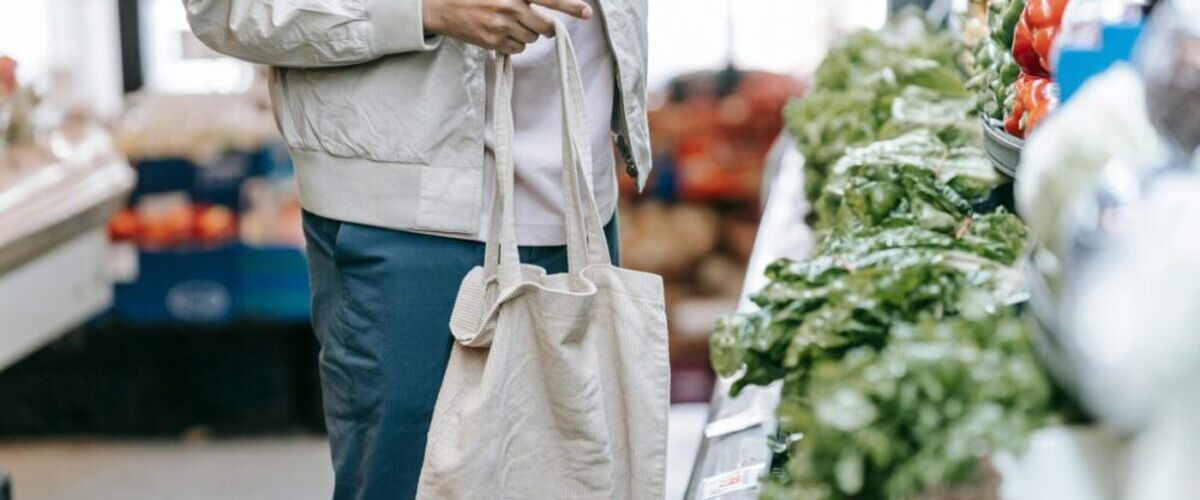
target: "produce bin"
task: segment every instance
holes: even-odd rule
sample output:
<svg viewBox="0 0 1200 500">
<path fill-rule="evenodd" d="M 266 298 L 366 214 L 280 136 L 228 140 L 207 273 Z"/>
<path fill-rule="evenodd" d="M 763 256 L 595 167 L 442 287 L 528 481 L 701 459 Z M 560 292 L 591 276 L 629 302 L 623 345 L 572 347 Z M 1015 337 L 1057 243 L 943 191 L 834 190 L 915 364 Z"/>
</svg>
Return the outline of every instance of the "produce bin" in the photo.
<svg viewBox="0 0 1200 500">
<path fill-rule="evenodd" d="M 1008 133 L 1001 128 L 985 120 L 982 124 L 984 135 L 984 152 L 998 171 L 1011 178 L 1015 177 L 1020 161 L 1022 149 L 1025 141 Z"/>
<path fill-rule="evenodd" d="M 138 161 L 135 166 L 138 174 L 138 181 L 131 197 L 131 205 L 135 205 L 142 196 L 170 192 L 184 192 L 195 202 L 226 206 L 235 208 L 239 207 L 241 182 L 263 161 L 259 158 L 260 153 L 225 153 L 213 160 L 200 165 L 190 159 L 175 158 L 150 159 Z"/>
<path fill-rule="evenodd" d="M 232 244 L 215 248 L 195 248 L 160 250 L 142 250 L 138 252 L 139 272 L 135 282 L 116 285 L 113 316 L 117 319 L 137 324 L 172 324 L 215 325 L 227 323 L 234 318 L 238 296 L 237 247 Z"/>
</svg>

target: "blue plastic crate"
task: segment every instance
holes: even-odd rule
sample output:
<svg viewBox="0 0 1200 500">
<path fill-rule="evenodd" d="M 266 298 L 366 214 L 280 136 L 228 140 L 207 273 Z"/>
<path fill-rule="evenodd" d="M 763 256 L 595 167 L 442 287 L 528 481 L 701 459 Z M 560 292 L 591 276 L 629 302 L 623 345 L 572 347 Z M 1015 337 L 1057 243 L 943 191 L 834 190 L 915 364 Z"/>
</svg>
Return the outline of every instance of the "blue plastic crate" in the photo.
<svg viewBox="0 0 1200 500">
<path fill-rule="evenodd" d="M 180 158 L 166 158 L 164 159 L 143 160 L 136 162 L 137 181 L 129 200 L 131 205 L 135 205 L 142 196 L 176 191 L 191 194 L 196 183 L 196 177 L 197 167 L 191 160 Z"/>
<path fill-rule="evenodd" d="M 119 320 L 148 325 L 171 324 L 216 325 L 234 320 L 238 296 L 238 285 L 236 261 L 237 247 L 232 244 L 215 248 L 197 248 L 139 251 L 139 272 L 135 282 L 116 285 L 112 316 Z"/>
<path fill-rule="evenodd" d="M 259 247 L 242 245 L 239 249 L 237 262 L 239 298 L 238 313 L 244 317 L 264 320 L 292 322 L 308 322 L 310 315 L 310 290 L 307 264 L 303 252 L 298 248 L 287 246 Z"/>
<path fill-rule="evenodd" d="M 1060 51 L 1056 64 L 1054 76 L 1060 87 L 1060 99 L 1064 102 L 1070 99 L 1087 80 L 1105 71 L 1117 62 L 1129 61 L 1142 29 L 1142 24 L 1131 24 L 1127 25 L 1110 25 L 1102 28 L 1096 47 L 1065 47 Z"/>
<path fill-rule="evenodd" d="M 247 178 L 261 161 L 259 157 L 267 153 L 261 151 L 247 153 L 233 152 L 224 154 L 200 166 L 187 158 L 165 158 L 139 161 L 136 165 L 138 180 L 130 200 L 132 205 L 145 195 L 177 191 L 187 193 L 194 202 L 222 205 L 237 209 L 240 205 L 241 183 Z"/>
<path fill-rule="evenodd" d="M 227 206 L 236 210 L 241 208 L 241 187 L 243 182 L 250 174 L 256 162 L 257 153 L 227 153 L 209 163 L 197 167 L 195 182 L 192 193 L 192 197 L 196 202 Z"/>
</svg>

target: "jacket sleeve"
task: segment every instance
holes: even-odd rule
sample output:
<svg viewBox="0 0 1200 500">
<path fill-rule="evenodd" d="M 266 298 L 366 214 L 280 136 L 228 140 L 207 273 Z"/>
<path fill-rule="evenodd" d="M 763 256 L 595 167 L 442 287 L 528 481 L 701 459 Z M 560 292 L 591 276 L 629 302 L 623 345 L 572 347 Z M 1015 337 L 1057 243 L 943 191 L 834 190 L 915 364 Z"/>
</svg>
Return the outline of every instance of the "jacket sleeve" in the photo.
<svg viewBox="0 0 1200 500">
<path fill-rule="evenodd" d="M 322 67 L 347 65 L 365 62 L 390 54 L 432 50 L 438 45 L 441 37 L 427 37 L 423 30 L 422 0 L 183 0 L 190 26 L 197 37 L 209 47 L 221 53 L 244 60 L 268 65 L 290 67 Z"/>
</svg>

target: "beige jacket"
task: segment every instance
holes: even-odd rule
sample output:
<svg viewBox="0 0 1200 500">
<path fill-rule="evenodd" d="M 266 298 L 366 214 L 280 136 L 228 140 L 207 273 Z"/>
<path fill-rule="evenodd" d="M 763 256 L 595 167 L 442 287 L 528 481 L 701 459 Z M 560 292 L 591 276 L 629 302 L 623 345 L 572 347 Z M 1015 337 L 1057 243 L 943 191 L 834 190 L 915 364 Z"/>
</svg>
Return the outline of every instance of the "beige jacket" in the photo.
<svg viewBox="0 0 1200 500">
<path fill-rule="evenodd" d="M 395 229 L 470 235 L 477 233 L 484 194 L 485 50 L 455 39 L 424 35 L 420 0 L 184 0 L 192 30 L 209 47 L 224 54 L 273 67 L 271 94 L 278 125 L 295 161 L 302 203 L 307 210 L 334 219 Z M 640 189 L 652 168 L 646 118 L 646 0 L 597 0 L 616 63 L 617 89 L 612 122 L 616 143 Z"/>
</svg>

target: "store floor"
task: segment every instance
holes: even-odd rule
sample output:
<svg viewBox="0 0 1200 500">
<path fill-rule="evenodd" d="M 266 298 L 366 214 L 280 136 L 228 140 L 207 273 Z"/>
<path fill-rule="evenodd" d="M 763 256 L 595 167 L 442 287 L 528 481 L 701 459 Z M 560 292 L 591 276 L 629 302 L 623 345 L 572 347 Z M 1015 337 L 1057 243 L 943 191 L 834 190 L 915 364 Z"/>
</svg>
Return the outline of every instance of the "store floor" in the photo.
<svg viewBox="0 0 1200 500">
<path fill-rule="evenodd" d="M 328 499 L 332 488 L 328 451 L 325 439 L 316 435 L 228 440 L 148 440 L 126 441 L 70 439 L 0 442 L 0 468 L 12 476 L 14 500 L 72 500 L 102 498 L 133 500 L 200 500 L 235 498 L 243 500 L 283 500 Z M 671 414 L 669 443 L 667 499 L 674 500 L 682 497 L 699 442 L 706 415 L 705 404 L 674 405 Z"/>
</svg>

